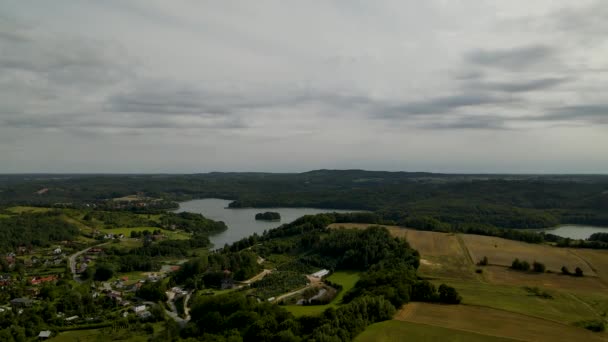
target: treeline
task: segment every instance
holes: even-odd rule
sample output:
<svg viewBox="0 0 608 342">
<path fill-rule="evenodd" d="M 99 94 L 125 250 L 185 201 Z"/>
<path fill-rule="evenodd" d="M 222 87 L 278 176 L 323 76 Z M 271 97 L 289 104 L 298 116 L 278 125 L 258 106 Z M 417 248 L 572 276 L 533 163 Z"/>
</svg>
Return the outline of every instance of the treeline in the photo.
<svg viewBox="0 0 608 342">
<path fill-rule="evenodd" d="M 559 247 L 585 248 L 594 249 L 608 249 L 608 244 L 605 240 L 608 235 L 607 233 L 595 233 L 590 236 L 587 240 L 583 240 L 567 238 L 548 233 L 541 233 L 545 241 L 553 242 Z"/>
<path fill-rule="evenodd" d="M 79 235 L 79 231 L 77 227 L 63 219 L 60 211 L 51 211 L 40 213 L 26 213 L 16 214 L 5 217 L 0 216 L 0 252 L 10 252 L 15 251 L 17 247 L 23 246 L 28 247 L 48 247 L 52 244 L 64 241 L 72 241 Z"/>
<path fill-rule="evenodd" d="M 504 228 L 540 228 L 553 226 L 559 223 L 576 223 L 608 226 L 608 177 L 571 175 L 557 176 L 503 175 L 448 175 L 424 173 L 384 172 L 353 170 L 318 170 L 296 174 L 238 173 L 214 173 L 191 175 L 108 175 L 26 176 L 7 176 L 0 178 L 0 204 L 19 203 L 23 204 L 92 203 L 136 193 L 169 201 L 209 197 L 235 199 L 230 207 L 311 207 L 368 210 L 392 214 L 384 219 L 395 220 L 400 215 L 433 217 L 443 222 L 456 223 L 478 223 Z M 42 196 L 35 193 L 42 188 L 49 189 Z"/>
</svg>

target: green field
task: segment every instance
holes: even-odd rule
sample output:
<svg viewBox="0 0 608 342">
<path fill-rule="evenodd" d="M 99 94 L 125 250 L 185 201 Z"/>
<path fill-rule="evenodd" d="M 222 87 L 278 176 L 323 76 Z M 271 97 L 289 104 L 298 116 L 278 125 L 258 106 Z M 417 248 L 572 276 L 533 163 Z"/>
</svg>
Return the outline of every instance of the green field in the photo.
<svg viewBox="0 0 608 342">
<path fill-rule="evenodd" d="M 19 214 L 25 212 L 38 213 L 51 211 L 53 209 L 49 208 L 34 207 L 24 206 L 14 206 L 16 207 L 12 207 L 5 209 L 8 211 Z"/>
<path fill-rule="evenodd" d="M 295 317 L 304 316 L 313 316 L 318 315 L 330 307 L 335 307 L 341 303 L 344 294 L 354 287 L 360 277 L 360 273 L 356 272 L 337 271 L 330 275 L 327 279 L 332 282 L 342 285 L 343 289 L 338 294 L 332 301 L 331 303 L 324 305 L 313 305 L 309 306 L 297 305 L 292 305 L 284 306 L 284 308 L 291 312 Z"/>
<path fill-rule="evenodd" d="M 541 288 L 552 295 L 554 299 L 545 299 L 533 296 L 522 287 L 490 284 L 474 282 L 460 281 L 448 281 L 449 285 L 455 287 L 463 298 L 463 304 L 469 304 L 490 307 L 527 315 L 568 323 L 572 323 L 582 320 L 599 318 L 597 313 L 585 302 L 569 293 L 563 291 Z M 608 296 L 597 293 L 593 297 L 597 302 L 597 306 L 608 304 Z M 435 285 L 439 285 L 439 280 Z"/>
<path fill-rule="evenodd" d="M 415 341 L 419 342 L 452 341 L 472 342 L 481 341 L 516 341 L 516 340 L 479 334 L 475 333 L 429 325 L 392 320 L 370 325 L 367 329 L 355 338 L 354 342 L 380 342 Z"/>
</svg>

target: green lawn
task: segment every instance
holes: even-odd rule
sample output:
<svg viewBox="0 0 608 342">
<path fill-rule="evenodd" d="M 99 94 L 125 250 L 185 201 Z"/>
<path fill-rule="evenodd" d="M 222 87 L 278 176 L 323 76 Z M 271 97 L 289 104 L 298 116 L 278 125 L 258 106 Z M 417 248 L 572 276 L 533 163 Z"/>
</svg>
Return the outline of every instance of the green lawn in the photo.
<svg viewBox="0 0 608 342">
<path fill-rule="evenodd" d="M 583 320 L 599 318 L 597 314 L 580 295 L 576 297 L 564 291 L 542 288 L 553 296 L 553 299 L 544 299 L 533 296 L 522 287 L 500 285 L 475 282 L 455 281 L 445 281 L 449 285 L 455 287 L 463 299 L 463 304 L 485 306 L 543 318 L 566 323 L 572 323 Z M 608 295 L 594 294 L 594 300 L 601 302 L 596 306 L 601 307 L 608 304 Z M 438 286 L 441 281 L 433 281 Z"/>
<path fill-rule="evenodd" d="M 324 305 L 302 306 L 304 305 L 289 305 L 283 307 L 297 317 L 304 316 L 313 316 L 318 315 L 330 307 L 335 307 L 340 304 L 345 293 L 354 287 L 360 276 L 360 272 L 354 272 L 339 271 L 335 272 L 327 278 L 331 282 L 339 284 L 343 286 L 343 288 L 337 296 L 333 299 L 331 303 Z"/>
<path fill-rule="evenodd" d="M 472 342 L 482 341 L 499 342 L 516 341 L 511 339 L 496 337 L 463 331 L 422 324 L 392 320 L 373 324 L 367 327 L 365 331 L 358 335 L 354 340 L 356 342 L 393 342 L 402 341 L 433 342 L 437 341 Z"/>
<path fill-rule="evenodd" d="M 8 211 L 19 214 L 25 212 L 31 212 L 36 213 L 47 212 L 53 209 L 49 208 L 34 207 L 22 206 L 14 206 L 16 207 L 12 207 L 5 209 Z"/>
</svg>

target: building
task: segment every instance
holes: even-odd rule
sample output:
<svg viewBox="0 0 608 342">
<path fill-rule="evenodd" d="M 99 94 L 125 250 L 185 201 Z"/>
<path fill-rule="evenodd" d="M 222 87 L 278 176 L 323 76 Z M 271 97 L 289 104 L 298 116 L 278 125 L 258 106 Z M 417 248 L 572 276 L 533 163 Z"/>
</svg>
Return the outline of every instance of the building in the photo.
<svg viewBox="0 0 608 342">
<path fill-rule="evenodd" d="M 54 276 L 50 275 L 52 276 L 40 277 L 35 277 L 31 278 L 29 282 L 30 282 L 31 285 L 38 285 L 43 283 L 50 282 L 54 281 L 58 279 L 57 276 Z"/>
<path fill-rule="evenodd" d="M 135 306 L 131 309 L 136 313 L 139 313 L 145 311 L 147 309 L 146 305 L 137 305 L 139 306 Z"/>
<path fill-rule="evenodd" d="M 14 308 L 18 308 L 29 307 L 32 305 L 32 300 L 31 300 L 27 298 L 15 298 L 10 301 L 10 305 Z"/>
<path fill-rule="evenodd" d="M 51 331 L 45 330 L 47 331 L 40 331 L 38 337 L 40 340 L 44 340 L 49 339 L 51 335 Z"/>
<path fill-rule="evenodd" d="M 330 272 L 330 271 L 326 269 L 322 269 L 322 270 L 316 272 L 310 275 L 313 277 L 316 278 L 321 278 L 329 274 Z"/>
</svg>

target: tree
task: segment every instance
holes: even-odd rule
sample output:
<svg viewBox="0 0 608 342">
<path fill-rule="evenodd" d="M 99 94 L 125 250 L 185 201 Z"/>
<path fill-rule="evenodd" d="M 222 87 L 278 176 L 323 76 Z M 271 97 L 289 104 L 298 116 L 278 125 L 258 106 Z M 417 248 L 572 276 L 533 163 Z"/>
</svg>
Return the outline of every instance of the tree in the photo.
<svg viewBox="0 0 608 342">
<path fill-rule="evenodd" d="M 462 298 L 457 292 L 455 288 L 452 287 L 445 284 L 441 284 L 438 289 L 439 295 L 439 301 L 443 303 L 452 304 L 458 304 L 461 302 Z"/>
<path fill-rule="evenodd" d="M 488 264 L 488 260 L 487 256 L 484 256 L 483 259 L 478 262 L 478 265 L 483 266 L 489 265 Z"/>
<path fill-rule="evenodd" d="M 533 271 L 536 272 L 540 273 L 544 273 L 546 268 L 544 264 L 536 261 L 534 261 L 533 266 Z"/>
<path fill-rule="evenodd" d="M 96 267 L 96 268 L 94 276 L 94 280 L 99 281 L 105 281 L 109 279 L 114 275 L 114 271 L 113 268 L 106 264 L 101 264 Z"/>
<path fill-rule="evenodd" d="M 579 277 L 583 277 L 583 271 L 580 267 L 576 267 L 575 272 L 575 276 Z"/>
<path fill-rule="evenodd" d="M 561 271 L 564 275 L 571 275 L 571 273 L 567 267 L 566 266 L 562 266 Z"/>
<path fill-rule="evenodd" d="M 414 301 L 429 302 L 433 302 L 438 300 L 438 295 L 436 287 L 428 281 L 424 280 L 415 283 L 412 287 L 412 291 L 411 300 Z"/>
</svg>

